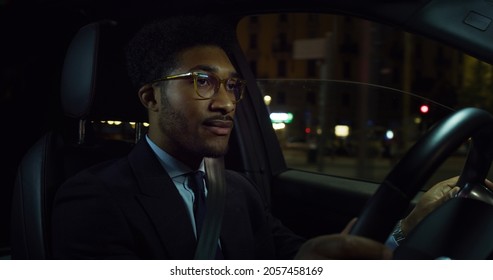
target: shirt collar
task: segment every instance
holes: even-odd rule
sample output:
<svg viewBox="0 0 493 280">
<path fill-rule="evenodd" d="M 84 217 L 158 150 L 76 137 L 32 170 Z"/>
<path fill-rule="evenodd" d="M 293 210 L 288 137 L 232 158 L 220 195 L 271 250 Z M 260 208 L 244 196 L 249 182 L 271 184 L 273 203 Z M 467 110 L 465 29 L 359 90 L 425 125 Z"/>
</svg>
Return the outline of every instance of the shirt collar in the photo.
<svg viewBox="0 0 493 280">
<path fill-rule="evenodd" d="M 188 173 L 195 171 L 191 169 L 186 165 L 169 154 L 158 146 L 146 135 L 146 139 L 149 145 L 153 151 L 156 155 L 159 161 L 163 167 L 167 172 L 172 179 L 179 176 L 182 176 Z M 199 171 L 205 172 L 204 160 L 202 160 L 199 167 Z"/>
</svg>

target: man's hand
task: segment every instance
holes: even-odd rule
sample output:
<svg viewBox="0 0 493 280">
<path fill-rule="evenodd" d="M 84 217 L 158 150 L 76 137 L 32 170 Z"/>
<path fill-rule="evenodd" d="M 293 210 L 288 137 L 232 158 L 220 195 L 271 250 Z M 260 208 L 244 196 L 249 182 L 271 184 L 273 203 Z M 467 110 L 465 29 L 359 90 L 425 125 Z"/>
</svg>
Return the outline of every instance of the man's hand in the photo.
<svg viewBox="0 0 493 280">
<path fill-rule="evenodd" d="M 422 196 L 415 207 L 407 217 L 403 219 L 401 225 L 401 229 L 404 235 L 406 235 L 426 216 L 440 205 L 449 199 L 455 196 L 460 189 L 456 184 L 457 184 L 459 176 L 456 176 L 438 183 L 432 187 L 426 192 Z"/>
<path fill-rule="evenodd" d="M 350 228 L 354 225 L 355 219 L 352 219 L 341 233 L 337 234 L 325 235 L 313 238 L 304 243 L 296 255 L 295 259 L 361 259 L 391 259 L 393 253 L 388 247 L 376 241 L 363 237 L 351 235 L 348 234 Z"/>
</svg>

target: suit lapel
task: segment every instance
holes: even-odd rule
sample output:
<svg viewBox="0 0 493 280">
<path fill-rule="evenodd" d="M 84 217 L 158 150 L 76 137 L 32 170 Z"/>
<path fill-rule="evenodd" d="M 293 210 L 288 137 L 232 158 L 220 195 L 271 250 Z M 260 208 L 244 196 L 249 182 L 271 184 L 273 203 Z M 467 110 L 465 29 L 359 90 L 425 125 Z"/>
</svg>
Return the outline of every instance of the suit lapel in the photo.
<svg viewBox="0 0 493 280">
<path fill-rule="evenodd" d="M 196 243 L 191 222 L 184 203 L 174 184 L 169 176 L 165 171 L 148 145 L 145 139 L 142 139 L 128 156 L 130 165 L 136 176 L 142 194 L 137 197 L 151 219 L 170 258 L 175 259 L 193 259 Z"/>
</svg>

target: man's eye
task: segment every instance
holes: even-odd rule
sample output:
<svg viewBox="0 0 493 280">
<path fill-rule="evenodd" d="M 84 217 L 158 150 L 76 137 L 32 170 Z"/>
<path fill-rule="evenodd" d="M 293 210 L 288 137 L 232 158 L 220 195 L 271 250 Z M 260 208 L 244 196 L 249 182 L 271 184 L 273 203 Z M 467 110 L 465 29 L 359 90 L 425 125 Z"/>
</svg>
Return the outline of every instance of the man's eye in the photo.
<svg viewBox="0 0 493 280">
<path fill-rule="evenodd" d="M 240 85 L 239 81 L 232 79 L 230 80 L 228 80 L 228 82 L 226 84 L 227 89 L 230 90 L 234 90 L 240 87 Z"/>
<path fill-rule="evenodd" d="M 206 77 L 208 78 L 202 77 L 198 77 L 197 80 L 197 85 L 200 86 L 209 86 L 211 83 L 210 78 Z"/>
</svg>

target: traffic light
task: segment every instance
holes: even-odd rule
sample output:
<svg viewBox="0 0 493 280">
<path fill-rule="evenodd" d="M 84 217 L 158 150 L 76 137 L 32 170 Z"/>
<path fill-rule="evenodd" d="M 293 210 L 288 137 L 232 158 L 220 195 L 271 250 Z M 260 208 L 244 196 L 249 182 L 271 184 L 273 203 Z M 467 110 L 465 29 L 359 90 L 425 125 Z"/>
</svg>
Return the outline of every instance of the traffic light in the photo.
<svg viewBox="0 0 493 280">
<path fill-rule="evenodd" d="M 427 114 L 429 111 L 429 106 L 425 104 L 422 104 L 419 109 L 422 114 Z"/>
</svg>

